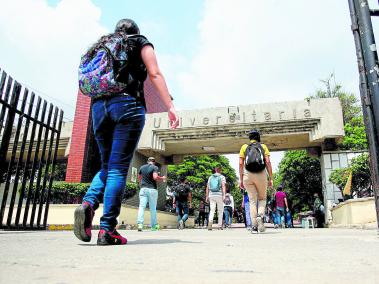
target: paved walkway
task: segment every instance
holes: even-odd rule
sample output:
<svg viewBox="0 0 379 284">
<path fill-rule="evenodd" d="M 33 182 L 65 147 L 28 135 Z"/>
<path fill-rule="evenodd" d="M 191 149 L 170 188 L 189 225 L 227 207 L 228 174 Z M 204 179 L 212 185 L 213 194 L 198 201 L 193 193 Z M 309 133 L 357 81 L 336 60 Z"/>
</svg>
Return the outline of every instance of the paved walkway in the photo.
<svg viewBox="0 0 379 284">
<path fill-rule="evenodd" d="M 8 232 L 0 231 L 0 283 L 183 283 L 307 283 L 353 283 L 357 284 L 370 283 L 379 283 L 379 239 L 376 230 L 333 229 L 286 229 L 280 230 L 268 229 L 266 233 L 258 235 L 252 235 L 243 228 L 234 228 L 229 230 L 219 231 L 215 230 L 210 232 L 201 229 L 150 231 L 139 232 L 133 231 L 119 231 L 128 236 L 129 242 L 127 246 L 99 247 L 95 246 L 96 238 L 90 243 L 80 243 L 70 231 L 50 232 Z"/>
</svg>

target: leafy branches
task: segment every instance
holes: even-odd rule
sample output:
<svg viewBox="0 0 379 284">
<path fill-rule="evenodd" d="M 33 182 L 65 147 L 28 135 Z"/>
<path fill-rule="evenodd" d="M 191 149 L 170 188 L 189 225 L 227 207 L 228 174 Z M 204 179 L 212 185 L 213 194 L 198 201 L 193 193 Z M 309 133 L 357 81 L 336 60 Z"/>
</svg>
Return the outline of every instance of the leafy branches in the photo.
<svg viewBox="0 0 379 284">
<path fill-rule="evenodd" d="M 236 204 L 241 204 L 242 197 L 237 186 L 237 177 L 234 169 L 230 166 L 229 161 L 226 157 L 215 155 L 204 155 L 200 156 L 187 156 L 181 164 L 175 165 L 170 165 L 168 168 L 168 184 L 172 185 L 179 181 L 182 178 L 187 179 L 193 189 L 192 195 L 195 206 L 197 206 L 200 200 L 205 198 L 205 192 L 207 181 L 213 170 L 217 166 L 221 166 L 222 170 L 222 174 L 226 177 L 227 186 L 230 190 L 234 198 Z"/>
</svg>

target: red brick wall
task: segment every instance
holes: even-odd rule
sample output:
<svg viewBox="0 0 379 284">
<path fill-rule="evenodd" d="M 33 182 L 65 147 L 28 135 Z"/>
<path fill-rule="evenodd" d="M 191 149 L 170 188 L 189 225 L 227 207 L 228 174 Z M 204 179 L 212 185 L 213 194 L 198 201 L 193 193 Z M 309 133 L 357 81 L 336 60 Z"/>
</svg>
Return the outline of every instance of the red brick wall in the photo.
<svg viewBox="0 0 379 284">
<path fill-rule="evenodd" d="M 89 165 L 97 163 L 99 161 L 89 161 L 92 159 L 98 159 L 98 155 L 94 155 L 91 151 L 96 151 L 96 147 L 91 130 L 91 120 L 90 113 L 91 99 L 78 92 L 73 128 L 71 140 L 66 175 L 66 182 L 86 182 L 91 180 L 93 175 L 90 171 Z M 154 113 L 166 111 L 162 101 L 160 99 L 155 88 L 149 79 L 145 81 L 145 87 L 144 85 L 147 111 L 149 113 Z"/>
<path fill-rule="evenodd" d="M 88 147 L 87 142 L 89 137 L 90 123 L 90 113 L 91 99 L 78 92 L 77 99 L 75 114 L 72 133 L 71 137 L 70 150 L 68 160 L 66 175 L 66 182 L 82 182 L 83 178 L 83 169 L 85 164 L 86 156 L 86 148 Z"/>
</svg>

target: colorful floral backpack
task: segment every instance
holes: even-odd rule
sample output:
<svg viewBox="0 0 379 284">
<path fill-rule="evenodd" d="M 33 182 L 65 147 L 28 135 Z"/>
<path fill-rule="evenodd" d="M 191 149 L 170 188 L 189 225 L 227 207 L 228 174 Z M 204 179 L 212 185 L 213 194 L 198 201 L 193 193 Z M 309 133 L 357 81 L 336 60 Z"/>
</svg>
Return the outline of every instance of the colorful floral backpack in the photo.
<svg viewBox="0 0 379 284">
<path fill-rule="evenodd" d="M 127 86 L 132 83 L 133 79 L 128 71 L 128 43 L 127 36 L 122 34 L 112 34 L 104 44 L 102 38 L 95 48 L 91 48 L 86 54 L 82 56 L 79 68 L 79 88 L 82 93 L 92 98 L 107 96 L 121 93 L 126 90 Z"/>
</svg>

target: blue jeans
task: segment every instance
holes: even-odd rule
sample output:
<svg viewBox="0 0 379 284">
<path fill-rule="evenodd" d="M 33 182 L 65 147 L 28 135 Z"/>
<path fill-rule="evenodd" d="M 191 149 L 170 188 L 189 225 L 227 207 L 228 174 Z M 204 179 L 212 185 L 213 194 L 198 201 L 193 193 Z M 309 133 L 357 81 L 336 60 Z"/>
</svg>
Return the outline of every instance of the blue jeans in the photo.
<svg viewBox="0 0 379 284">
<path fill-rule="evenodd" d="M 189 210 L 188 203 L 187 201 L 178 201 L 177 199 L 176 204 L 176 212 L 178 220 L 178 222 L 182 220 L 184 223 L 188 218 L 189 214 Z M 183 216 L 182 214 L 183 211 Z"/>
<path fill-rule="evenodd" d="M 142 188 L 140 189 L 139 198 L 140 199 L 139 206 L 137 222 L 139 224 L 143 224 L 144 222 L 144 212 L 148 202 L 149 205 L 150 213 L 150 226 L 153 227 L 157 224 L 157 215 L 156 210 L 158 195 L 158 191 L 157 189 L 149 188 Z"/>
<path fill-rule="evenodd" d="M 135 98 L 128 96 L 117 96 L 107 99 L 100 99 L 95 101 L 92 106 L 92 119 L 94 135 L 98 146 L 101 158 L 101 169 L 95 176 L 83 200 L 90 203 L 95 211 L 103 198 L 104 207 L 103 214 L 100 220 L 100 228 L 111 232 L 117 224 L 117 218 L 120 212 L 122 198 L 126 183 L 126 178 L 132 157 L 139 140 L 145 121 L 145 110 L 143 106 L 136 102 Z"/>
<path fill-rule="evenodd" d="M 250 227 L 252 225 L 250 213 L 250 204 L 248 200 L 246 201 L 248 202 L 244 202 L 245 212 L 246 222 L 246 226 Z"/>
<path fill-rule="evenodd" d="M 232 223 L 232 207 L 228 206 L 224 206 L 225 222 L 226 225 L 231 225 Z"/>
<path fill-rule="evenodd" d="M 282 207 L 276 207 L 276 224 L 279 225 L 284 224 L 285 213 L 285 209 Z"/>
</svg>

